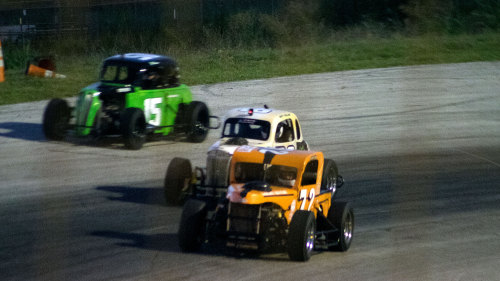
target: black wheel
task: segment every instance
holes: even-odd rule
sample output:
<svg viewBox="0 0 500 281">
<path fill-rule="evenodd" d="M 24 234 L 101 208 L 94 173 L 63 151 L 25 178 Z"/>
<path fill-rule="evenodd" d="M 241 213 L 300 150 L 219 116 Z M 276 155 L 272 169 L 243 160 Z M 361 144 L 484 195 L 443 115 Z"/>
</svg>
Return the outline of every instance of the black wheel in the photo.
<svg viewBox="0 0 500 281">
<path fill-rule="evenodd" d="M 67 130 L 69 126 L 70 114 L 70 108 L 65 100 L 60 99 L 56 98 L 51 100 L 47 106 L 44 113 L 43 118 L 43 131 L 47 139 L 52 140 L 62 140 L 65 136 Z"/>
<path fill-rule="evenodd" d="M 332 240 L 336 240 L 338 244 L 329 248 L 329 250 L 334 250 L 343 252 L 348 250 L 351 244 L 354 232 L 354 214 L 352 208 L 348 202 L 340 202 L 333 201 L 328 214 L 328 218 L 334 225 L 339 231 L 335 235 Z"/>
<path fill-rule="evenodd" d="M 205 219 L 207 211 L 206 210 L 206 203 L 202 201 L 194 199 L 189 199 L 186 203 L 183 208 L 183 210 L 179 227 L 178 236 L 179 246 L 183 252 L 191 252 L 198 251 L 201 247 L 204 240 Z"/>
<path fill-rule="evenodd" d="M 122 114 L 120 122 L 120 126 L 122 135 L 124 140 L 125 147 L 129 149 L 137 150 L 142 147 L 146 139 L 146 123 L 144 114 L 142 110 L 138 108 L 127 108 Z"/>
<path fill-rule="evenodd" d="M 314 248 L 315 236 L 315 217 L 313 213 L 309 211 L 300 210 L 295 212 L 290 223 L 287 243 L 288 253 L 291 260 L 298 261 L 307 261 L 311 256 L 312 252 Z"/>
<path fill-rule="evenodd" d="M 169 165 L 166 172 L 164 183 L 164 189 L 165 199 L 168 205 L 180 205 L 184 200 L 186 196 L 190 193 L 192 176 L 192 170 L 190 161 L 188 159 L 180 158 L 176 157 L 170 161 Z"/>
<path fill-rule="evenodd" d="M 328 190 L 332 191 L 332 197 L 335 192 L 337 187 L 337 183 L 338 169 L 335 162 L 333 160 L 329 159 L 325 159 L 322 177 L 321 190 L 324 191 Z"/>
<path fill-rule="evenodd" d="M 187 122 L 186 126 L 186 130 L 188 141 L 197 143 L 202 142 L 206 139 L 208 133 L 209 121 L 209 111 L 206 105 L 202 102 L 197 101 L 193 101 L 188 105 L 187 109 L 185 121 Z"/>
</svg>

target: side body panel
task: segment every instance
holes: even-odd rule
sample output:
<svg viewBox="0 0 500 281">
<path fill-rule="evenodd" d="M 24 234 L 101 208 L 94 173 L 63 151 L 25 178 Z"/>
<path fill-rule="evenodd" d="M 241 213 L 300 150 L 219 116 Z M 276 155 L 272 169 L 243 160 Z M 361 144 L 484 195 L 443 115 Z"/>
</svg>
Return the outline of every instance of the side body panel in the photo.
<svg viewBox="0 0 500 281">
<path fill-rule="evenodd" d="M 326 217 L 328 216 L 328 212 L 332 203 L 332 192 L 326 192 L 319 194 L 316 199 L 315 207 L 317 210 L 321 210 L 322 214 Z"/>
<path fill-rule="evenodd" d="M 179 108 L 179 104 L 183 103 L 188 104 L 192 102 L 192 93 L 186 85 L 183 84 L 178 87 L 146 90 L 142 90 L 139 86 L 135 88 L 135 92 L 127 94 L 125 106 L 127 107 L 135 107 L 143 110 L 148 124 L 158 127 L 162 127 L 153 132 L 167 135 L 173 131 L 173 127 Z"/>
</svg>

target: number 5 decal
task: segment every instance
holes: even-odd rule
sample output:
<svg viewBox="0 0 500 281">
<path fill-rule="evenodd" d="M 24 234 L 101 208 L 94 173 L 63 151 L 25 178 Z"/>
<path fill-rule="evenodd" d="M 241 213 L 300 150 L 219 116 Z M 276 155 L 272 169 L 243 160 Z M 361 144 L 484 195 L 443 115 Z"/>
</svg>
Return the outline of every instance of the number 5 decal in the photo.
<svg viewBox="0 0 500 281">
<path fill-rule="evenodd" d="M 306 199 L 309 200 L 310 201 L 309 203 L 308 210 L 310 210 L 314 201 L 315 195 L 315 189 L 313 188 L 311 188 L 307 197 L 307 193 L 307 189 L 302 189 L 300 192 L 299 197 L 299 201 L 301 201 L 300 210 L 304 210 L 305 205 L 306 203 Z"/>
<path fill-rule="evenodd" d="M 152 99 L 148 99 L 144 100 L 145 117 L 147 122 L 152 125 L 159 126 L 161 121 L 161 111 L 158 105 L 162 103 L 162 98 L 150 98 Z"/>
</svg>

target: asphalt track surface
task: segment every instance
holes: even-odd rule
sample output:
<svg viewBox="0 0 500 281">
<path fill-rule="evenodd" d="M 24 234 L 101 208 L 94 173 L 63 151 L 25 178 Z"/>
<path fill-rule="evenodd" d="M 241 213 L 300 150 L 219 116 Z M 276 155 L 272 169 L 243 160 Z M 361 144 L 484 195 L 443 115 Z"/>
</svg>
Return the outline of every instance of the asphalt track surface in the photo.
<svg viewBox="0 0 500 281">
<path fill-rule="evenodd" d="M 270 105 L 295 112 L 301 120 L 304 134 L 311 147 L 335 159 L 346 182 L 338 197 L 353 202 L 356 219 L 354 240 L 349 252 L 318 252 L 306 263 L 291 262 L 285 253 L 258 257 L 235 253 L 227 253 L 206 249 L 201 253 L 184 254 L 177 247 L 177 230 L 182 208 L 165 206 L 161 187 L 168 162 L 175 156 L 190 158 L 196 165 L 204 165 L 206 149 L 218 138 L 220 131 L 212 131 L 206 143 L 194 144 L 169 140 L 151 142 L 139 151 L 127 151 L 118 143 L 102 143 L 70 138 L 63 142 L 46 142 L 41 129 L 41 117 L 47 101 L 0 107 L 0 280 L 500 280 L 500 61 L 443 65 L 431 65 L 339 72 L 209 85 L 192 87 L 195 99 L 205 101 L 216 115 L 222 115 L 232 107 Z"/>
</svg>

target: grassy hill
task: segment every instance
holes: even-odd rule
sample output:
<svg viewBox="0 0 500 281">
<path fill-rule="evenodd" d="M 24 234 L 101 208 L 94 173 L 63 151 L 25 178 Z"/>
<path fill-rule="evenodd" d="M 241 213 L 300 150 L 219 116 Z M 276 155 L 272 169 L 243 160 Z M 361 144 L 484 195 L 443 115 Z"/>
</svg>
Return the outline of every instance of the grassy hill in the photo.
<svg viewBox="0 0 500 281">
<path fill-rule="evenodd" d="M 318 43 L 304 41 L 273 48 L 247 48 L 243 47 L 211 48 L 190 50 L 184 49 L 156 49 L 155 52 L 172 56 L 177 60 L 181 71 L 181 81 L 189 85 L 202 84 L 311 73 L 422 64 L 452 63 L 478 61 L 491 61 L 500 60 L 500 32 L 488 32 L 486 33 L 462 35 L 435 35 L 409 36 L 363 36 L 356 38 L 345 36 L 334 36 Z M 20 63 L 6 70 L 6 81 L 0 84 L 0 105 L 48 99 L 55 97 L 71 97 L 76 95 L 81 88 L 97 80 L 101 61 L 106 57 L 115 54 L 110 51 L 106 52 L 102 51 L 87 55 L 56 55 L 57 72 L 66 75 L 66 79 L 53 79 L 29 77 L 24 75 L 24 66 Z M 4 53 L 5 62 L 23 59 L 17 57 L 15 52 Z"/>
</svg>

